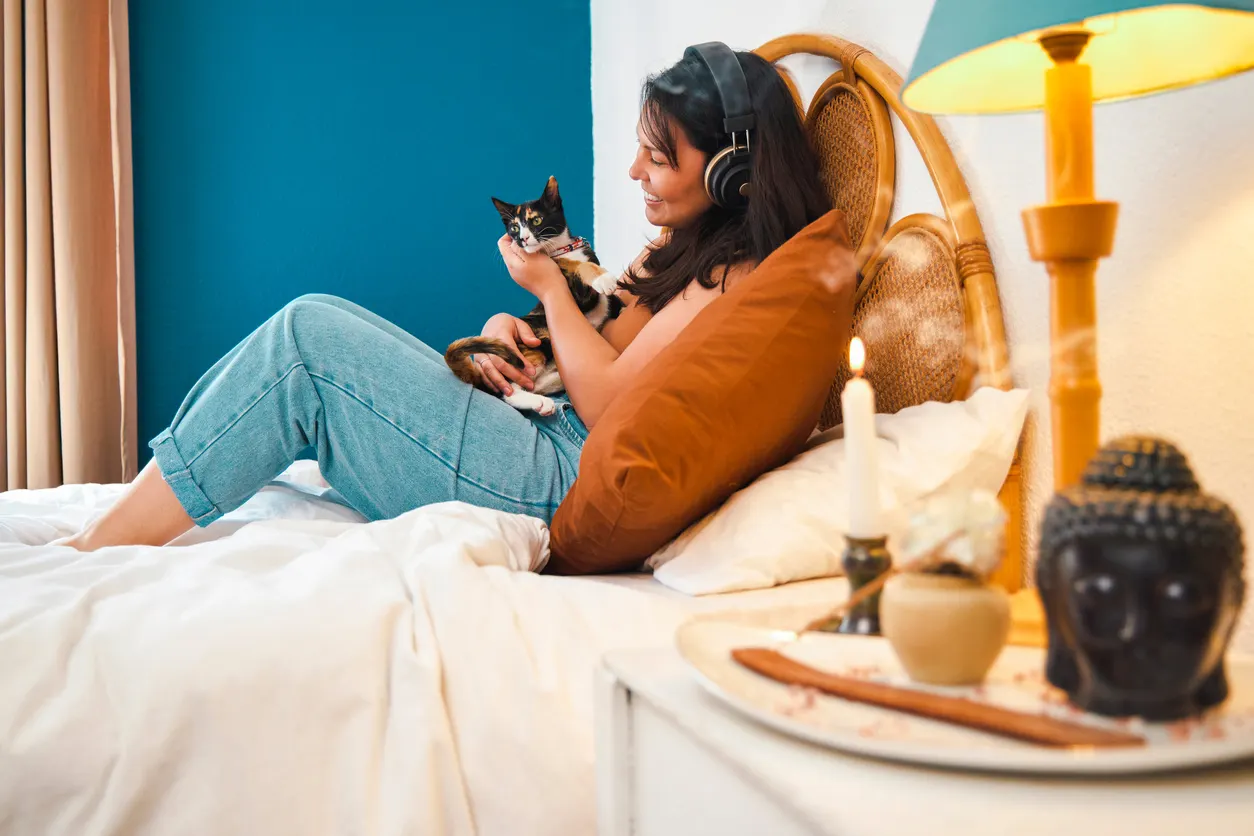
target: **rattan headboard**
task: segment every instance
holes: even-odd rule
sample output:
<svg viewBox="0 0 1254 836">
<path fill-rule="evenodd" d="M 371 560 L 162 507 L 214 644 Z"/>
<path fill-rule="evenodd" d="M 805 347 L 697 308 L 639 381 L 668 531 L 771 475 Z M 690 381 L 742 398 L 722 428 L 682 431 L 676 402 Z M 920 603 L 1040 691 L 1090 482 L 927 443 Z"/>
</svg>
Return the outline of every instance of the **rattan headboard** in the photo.
<svg viewBox="0 0 1254 836">
<path fill-rule="evenodd" d="M 846 212 L 863 277 L 856 300 L 853 331 L 867 343 L 867 375 L 876 389 L 877 411 L 890 412 L 931 400 L 946 401 L 964 398 L 980 386 L 1011 387 L 1003 318 L 993 268 L 977 213 L 951 151 L 932 118 L 906 109 L 899 100 L 900 76 L 865 48 L 832 35 L 789 35 L 766 43 L 755 52 L 770 62 L 797 53 L 825 56 L 839 62 L 840 69 L 823 82 L 807 108 L 786 72 L 820 159 L 824 182 L 836 206 Z M 911 213 L 889 226 L 895 194 L 896 156 L 890 111 L 898 116 L 914 141 L 934 183 L 945 217 Z M 1019 477 L 1017 464 L 1001 496 L 1011 516 L 1006 564 L 999 576 L 1006 585 L 1017 589 L 1021 579 Z M 840 422 L 840 393 L 849 375 L 847 366 L 835 381 L 819 426 L 824 429 Z"/>
</svg>

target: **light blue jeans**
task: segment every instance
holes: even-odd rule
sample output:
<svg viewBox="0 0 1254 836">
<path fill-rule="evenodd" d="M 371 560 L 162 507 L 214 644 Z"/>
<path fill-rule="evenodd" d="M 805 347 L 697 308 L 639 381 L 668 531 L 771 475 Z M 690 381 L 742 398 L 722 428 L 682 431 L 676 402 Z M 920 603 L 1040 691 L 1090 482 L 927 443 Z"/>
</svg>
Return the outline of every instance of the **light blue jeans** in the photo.
<svg viewBox="0 0 1254 836">
<path fill-rule="evenodd" d="M 324 477 L 349 505 L 371 520 L 390 518 L 422 505 L 454 500 L 549 520 L 574 481 L 587 430 L 566 398 L 558 397 L 559 411 L 547 417 L 521 412 L 453 377 L 440 354 L 395 325 L 344 299 L 312 294 L 289 303 L 215 364 L 191 389 L 169 427 L 150 442 L 158 467 L 188 514 L 202 527 L 243 503 L 312 446 Z"/>
</svg>

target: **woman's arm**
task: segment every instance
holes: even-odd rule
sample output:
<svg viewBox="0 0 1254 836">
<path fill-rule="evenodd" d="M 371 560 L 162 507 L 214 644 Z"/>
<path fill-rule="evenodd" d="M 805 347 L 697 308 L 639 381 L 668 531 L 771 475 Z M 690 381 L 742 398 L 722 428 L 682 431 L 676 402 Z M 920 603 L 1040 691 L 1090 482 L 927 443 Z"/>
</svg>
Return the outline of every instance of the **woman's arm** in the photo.
<svg viewBox="0 0 1254 836">
<path fill-rule="evenodd" d="M 564 386 L 581 419 L 591 428 L 613 401 L 664 347 L 670 344 L 701 310 L 722 293 L 721 287 L 705 288 L 695 282 L 643 325 L 638 334 L 620 353 L 589 323 L 572 298 L 564 278 L 554 262 L 543 254 L 529 255 L 513 245 L 507 235 L 498 244 L 513 279 L 536 296 L 544 306 L 555 355 Z M 752 268 L 748 264 L 729 269 L 727 280 L 728 286 Z"/>
<path fill-rule="evenodd" d="M 604 325 L 600 334 L 620 353 L 630 344 L 653 315 L 649 309 L 639 303 L 637 297 L 626 289 L 619 287 L 617 294 L 624 306 L 617 317 Z M 633 261 L 628 270 L 640 274 L 645 259 L 659 241 L 654 241 L 644 248 Z M 626 271 L 620 279 L 626 276 Z"/>
<path fill-rule="evenodd" d="M 666 346 L 670 344 L 704 307 L 721 295 L 721 288 L 706 289 L 694 282 L 661 311 L 648 320 L 622 352 L 617 351 L 596 331 L 579 310 L 565 286 L 549 290 L 541 300 L 545 308 L 555 354 L 564 385 L 581 419 L 591 428 L 614 400 Z M 729 271 L 728 284 L 750 269 L 745 267 Z"/>
<path fill-rule="evenodd" d="M 601 331 L 602 337 L 620 353 L 630 344 L 653 315 L 648 308 L 638 303 L 636 297 L 623 288 L 616 293 L 623 303 L 623 307 L 617 317 L 604 325 Z"/>
<path fill-rule="evenodd" d="M 536 347 L 541 343 L 525 321 L 508 313 L 501 313 L 489 318 L 480 335 L 497 339 L 507 344 L 524 364 L 522 369 L 517 368 L 501 358 L 490 355 L 481 355 L 475 361 L 479 363 L 485 385 L 506 396 L 513 394 L 513 386 L 517 385 L 529 390 L 534 389 L 533 378 L 537 370 L 527 362 L 518 346 Z"/>
</svg>

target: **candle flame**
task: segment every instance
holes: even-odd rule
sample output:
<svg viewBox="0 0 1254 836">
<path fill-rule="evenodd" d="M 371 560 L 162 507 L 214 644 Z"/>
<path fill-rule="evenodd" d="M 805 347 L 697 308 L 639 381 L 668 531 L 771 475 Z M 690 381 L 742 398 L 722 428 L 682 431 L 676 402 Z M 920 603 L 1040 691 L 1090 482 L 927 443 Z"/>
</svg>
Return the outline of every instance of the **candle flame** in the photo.
<svg viewBox="0 0 1254 836">
<path fill-rule="evenodd" d="M 854 336 L 851 341 L 849 348 L 849 365 L 854 374 L 860 376 L 864 368 L 866 356 L 866 351 L 865 346 L 861 338 Z"/>
</svg>

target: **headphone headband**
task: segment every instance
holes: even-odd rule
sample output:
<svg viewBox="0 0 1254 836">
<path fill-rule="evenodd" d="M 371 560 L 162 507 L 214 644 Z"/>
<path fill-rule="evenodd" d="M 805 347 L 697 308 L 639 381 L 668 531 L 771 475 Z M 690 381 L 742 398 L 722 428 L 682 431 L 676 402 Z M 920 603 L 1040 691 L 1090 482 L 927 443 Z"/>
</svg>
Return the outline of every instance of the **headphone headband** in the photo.
<svg viewBox="0 0 1254 836">
<path fill-rule="evenodd" d="M 730 144 L 712 156 L 706 167 L 704 179 L 705 190 L 714 203 L 727 208 L 739 208 L 747 205 L 751 189 L 752 159 L 749 131 L 756 125 L 747 79 L 735 53 L 722 42 L 708 42 L 688 47 L 684 54 L 685 60 L 694 57 L 704 64 L 711 74 L 717 89 L 724 118 L 723 123 L 725 132 L 730 135 Z M 742 142 L 737 141 L 737 133 L 744 133 Z"/>
<path fill-rule="evenodd" d="M 691 46 L 685 50 L 684 57 L 696 56 L 709 69 L 719 94 L 724 116 L 724 128 L 728 135 L 755 128 L 756 120 L 753 110 L 747 81 L 735 53 L 723 43 L 715 41 Z"/>
</svg>

